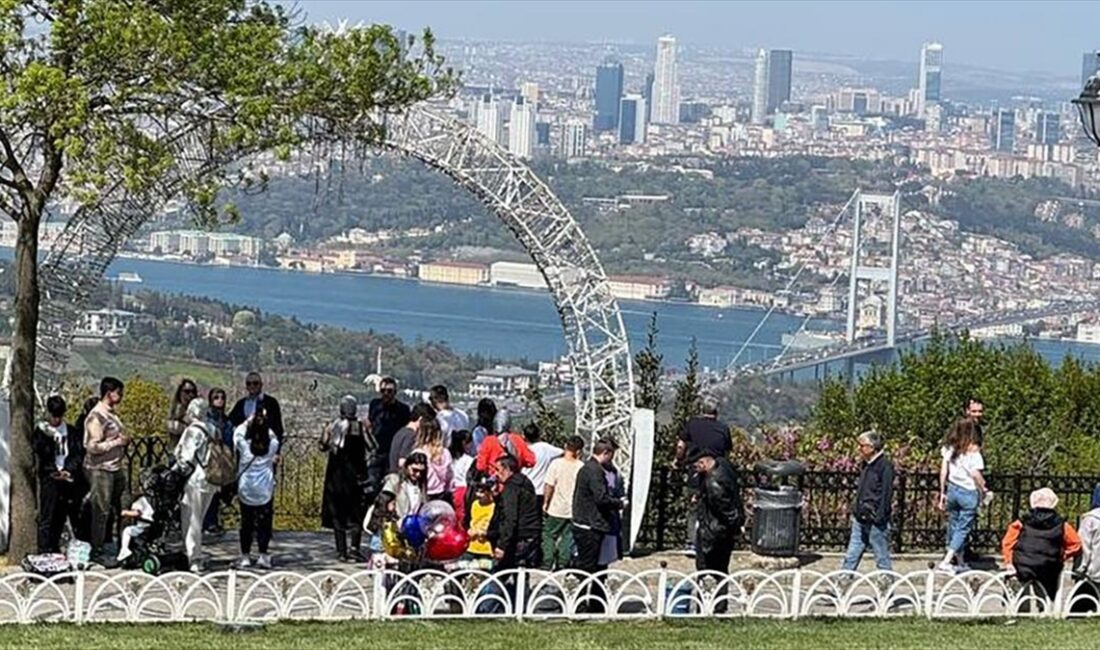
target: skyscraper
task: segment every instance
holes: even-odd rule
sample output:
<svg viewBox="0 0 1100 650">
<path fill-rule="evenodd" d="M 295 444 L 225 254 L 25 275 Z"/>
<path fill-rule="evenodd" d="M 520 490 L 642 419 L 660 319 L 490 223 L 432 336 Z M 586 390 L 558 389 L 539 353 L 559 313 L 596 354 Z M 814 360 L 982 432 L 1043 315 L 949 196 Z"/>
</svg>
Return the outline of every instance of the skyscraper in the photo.
<svg viewBox="0 0 1100 650">
<path fill-rule="evenodd" d="M 791 95 L 791 85 L 793 54 L 791 50 L 769 50 L 768 55 L 767 98 L 767 110 L 769 114 L 774 113 L 785 102 L 790 101 Z"/>
<path fill-rule="evenodd" d="M 619 135 L 619 143 L 624 144 L 637 144 L 644 143 L 646 138 L 646 122 L 645 118 L 646 108 L 646 100 L 639 95 L 627 95 L 621 100 Z"/>
<path fill-rule="evenodd" d="M 829 127 L 829 120 L 826 106 L 816 105 L 811 108 L 811 122 L 812 128 L 815 133 L 824 133 L 828 131 Z"/>
<path fill-rule="evenodd" d="M 992 145 L 995 150 L 1000 152 L 1011 153 L 1014 151 L 1015 143 L 1015 110 L 1002 108 L 996 110 L 994 114 Z"/>
<path fill-rule="evenodd" d="M 551 123 L 543 121 L 539 121 L 535 123 L 536 139 L 536 146 L 549 146 L 551 142 L 550 134 L 551 132 Z"/>
<path fill-rule="evenodd" d="M 520 93 L 531 107 L 537 110 L 539 98 L 539 87 L 537 83 L 533 82 L 525 82 L 521 84 Z"/>
<path fill-rule="evenodd" d="M 563 156 L 567 158 L 576 158 L 585 156 L 586 150 L 586 125 L 582 122 L 578 120 L 572 120 L 565 124 L 564 129 L 562 152 Z"/>
<path fill-rule="evenodd" d="M 768 92 L 767 82 L 768 76 L 768 54 L 766 50 L 760 49 L 757 54 L 755 65 L 753 91 L 753 100 L 751 114 L 751 123 L 756 124 L 764 124 L 767 114 Z"/>
<path fill-rule="evenodd" d="M 1081 85 L 1084 86 L 1090 77 L 1100 71 L 1100 51 L 1085 52 L 1082 57 L 1082 64 Z"/>
<path fill-rule="evenodd" d="M 535 138 L 535 109 L 528 101 L 521 95 L 516 97 L 511 109 L 509 132 L 509 152 L 521 158 L 530 158 L 533 153 Z"/>
<path fill-rule="evenodd" d="M 621 63 L 613 60 L 608 60 L 597 67 L 596 79 L 595 102 L 596 111 L 593 126 L 595 132 L 612 131 L 618 128 L 619 120 L 620 100 L 623 93 L 623 67 Z"/>
<path fill-rule="evenodd" d="M 490 93 L 483 96 L 477 111 L 477 126 L 478 130 L 489 138 L 495 143 L 500 144 L 504 144 L 504 136 L 503 121 L 499 105 L 494 97 Z"/>
<path fill-rule="evenodd" d="M 642 91 L 642 95 L 646 102 L 646 113 L 645 117 L 648 124 L 652 119 L 653 92 L 655 77 L 654 71 L 650 71 L 646 76 Z"/>
<path fill-rule="evenodd" d="M 1045 111 L 1039 114 L 1036 137 L 1039 143 L 1045 145 L 1054 145 L 1059 143 L 1061 137 L 1060 120 L 1060 116 L 1058 112 L 1050 111 Z"/>
<path fill-rule="evenodd" d="M 926 106 L 930 103 L 938 103 L 941 98 L 941 74 L 943 58 L 943 46 L 936 42 L 924 43 L 921 49 L 918 88 L 918 103 L 917 110 L 919 118 L 924 116 Z"/>
<path fill-rule="evenodd" d="M 679 120 L 679 90 L 676 57 L 676 39 L 669 35 L 659 37 L 657 45 L 656 62 L 654 72 L 653 107 L 651 112 L 652 122 L 660 124 L 677 124 Z"/>
</svg>

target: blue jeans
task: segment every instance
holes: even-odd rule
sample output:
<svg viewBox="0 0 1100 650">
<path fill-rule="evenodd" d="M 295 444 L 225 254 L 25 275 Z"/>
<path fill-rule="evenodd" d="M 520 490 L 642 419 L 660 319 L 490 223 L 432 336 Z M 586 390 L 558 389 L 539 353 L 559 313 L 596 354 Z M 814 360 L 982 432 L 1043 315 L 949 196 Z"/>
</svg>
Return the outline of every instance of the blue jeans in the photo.
<svg viewBox="0 0 1100 650">
<path fill-rule="evenodd" d="M 842 566 L 842 570 L 856 571 L 866 547 L 870 546 L 874 555 L 877 569 L 887 571 L 892 570 L 889 545 L 889 523 L 880 526 L 869 523 L 864 524 L 852 517 L 852 523 L 851 536 Z"/>
<path fill-rule="evenodd" d="M 962 552 L 969 534 L 976 522 L 980 500 L 980 496 L 978 490 L 969 490 L 949 482 L 946 495 L 946 507 L 948 515 L 947 528 L 947 549 L 957 554 Z"/>
</svg>

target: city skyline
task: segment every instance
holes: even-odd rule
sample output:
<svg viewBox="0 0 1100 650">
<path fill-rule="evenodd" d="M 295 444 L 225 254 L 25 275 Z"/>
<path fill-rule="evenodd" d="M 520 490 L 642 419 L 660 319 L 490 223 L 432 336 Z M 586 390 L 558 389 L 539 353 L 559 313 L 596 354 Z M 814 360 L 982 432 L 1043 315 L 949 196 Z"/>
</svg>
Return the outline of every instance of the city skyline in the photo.
<svg viewBox="0 0 1100 650">
<path fill-rule="evenodd" d="M 1083 8 L 1096 3 L 1048 2 L 1007 2 L 991 13 L 987 2 L 872 3 L 856 2 L 786 2 L 782 21 L 775 20 L 776 3 L 746 2 L 677 2 L 673 11 L 668 2 L 639 2 L 632 6 L 651 10 L 623 12 L 621 2 L 598 1 L 583 3 L 527 2 L 514 4 L 485 2 L 394 2 L 390 0 L 354 3 L 325 0 L 310 0 L 293 5 L 311 22 L 363 21 L 388 23 L 416 33 L 427 25 L 441 39 L 482 39 L 510 41 L 631 43 L 650 46 L 661 34 L 674 33 L 680 47 L 723 45 L 734 49 L 787 48 L 799 53 L 845 55 L 883 61 L 914 61 L 922 43 L 936 40 L 951 52 L 949 64 L 1018 72 L 1048 72 L 1062 78 L 1077 77 L 1082 52 L 1100 49 L 1100 41 L 1086 21 L 1081 20 Z"/>
</svg>

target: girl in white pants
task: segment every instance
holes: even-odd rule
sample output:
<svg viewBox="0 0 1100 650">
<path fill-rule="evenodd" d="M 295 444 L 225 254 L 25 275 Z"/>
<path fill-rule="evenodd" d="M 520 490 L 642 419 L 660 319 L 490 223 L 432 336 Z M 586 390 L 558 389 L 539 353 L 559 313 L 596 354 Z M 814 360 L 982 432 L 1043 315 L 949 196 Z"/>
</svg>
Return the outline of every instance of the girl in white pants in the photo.
<svg viewBox="0 0 1100 650">
<path fill-rule="evenodd" d="M 176 461 L 190 468 L 191 473 L 185 486 L 181 506 L 181 521 L 185 550 L 192 572 L 200 572 L 202 568 L 202 547 L 203 519 L 218 488 L 206 480 L 205 466 L 208 462 L 209 444 L 219 433 L 205 420 L 209 405 L 206 400 L 199 398 L 190 401 L 185 418 L 187 425 L 175 450 Z"/>
</svg>

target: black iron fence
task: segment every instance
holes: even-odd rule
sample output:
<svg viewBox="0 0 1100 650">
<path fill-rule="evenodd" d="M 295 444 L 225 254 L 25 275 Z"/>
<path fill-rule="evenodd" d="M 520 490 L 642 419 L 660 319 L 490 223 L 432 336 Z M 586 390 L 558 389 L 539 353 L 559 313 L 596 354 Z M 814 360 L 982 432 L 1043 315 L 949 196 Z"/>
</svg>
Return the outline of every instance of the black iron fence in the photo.
<svg viewBox="0 0 1100 650">
<path fill-rule="evenodd" d="M 1097 476 L 1032 475 L 989 474 L 985 479 L 995 495 L 990 505 L 981 509 L 977 527 L 970 538 L 973 548 L 987 552 L 997 549 L 1006 528 L 1028 505 L 1028 493 L 1041 487 L 1051 487 L 1060 498 L 1059 511 L 1072 522 L 1088 509 Z M 276 528 L 283 530 L 319 530 L 326 456 L 319 450 L 317 436 L 287 435 L 283 440 L 275 494 Z M 803 493 L 804 503 L 800 545 L 807 550 L 842 550 L 847 544 L 850 528 L 850 510 L 859 483 L 858 472 L 809 472 L 792 480 Z M 895 478 L 892 534 L 894 552 L 939 551 L 945 543 L 945 515 L 936 508 L 939 489 L 937 473 L 899 473 Z M 687 521 L 691 492 L 686 483 L 686 472 L 660 467 L 649 498 L 648 513 L 639 536 L 639 547 L 657 551 L 681 548 L 688 543 Z M 132 485 L 136 484 L 141 469 L 167 460 L 170 451 L 162 437 L 136 439 L 127 451 Z M 751 525 L 754 479 L 746 480 L 743 498 Z M 235 522 L 236 507 L 226 508 L 227 522 Z"/>
<path fill-rule="evenodd" d="M 1089 509 L 1091 495 L 1100 476 L 1024 475 L 990 474 L 985 478 L 995 497 L 989 505 L 981 509 L 978 524 L 970 539 L 972 548 L 987 552 L 998 549 L 1007 526 L 1021 513 L 1027 510 L 1030 491 L 1049 486 L 1060 498 L 1059 511 L 1071 522 Z M 849 538 L 851 508 L 858 486 L 859 474 L 855 472 L 809 472 L 791 481 L 802 491 L 804 503 L 800 545 L 806 550 L 843 550 Z M 937 473 L 900 473 L 895 478 L 892 530 L 894 552 L 940 551 L 944 548 L 946 521 L 944 513 L 938 510 L 939 481 Z M 649 498 L 650 513 L 639 535 L 639 546 L 658 551 L 683 547 L 688 543 L 687 512 L 690 507 L 690 493 L 684 472 L 661 467 Z M 752 505 L 754 480 L 747 480 L 743 497 L 751 531 Z"/>
</svg>

